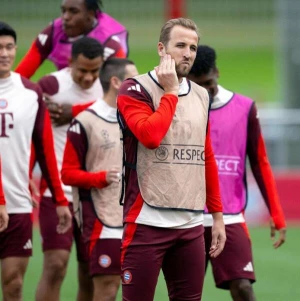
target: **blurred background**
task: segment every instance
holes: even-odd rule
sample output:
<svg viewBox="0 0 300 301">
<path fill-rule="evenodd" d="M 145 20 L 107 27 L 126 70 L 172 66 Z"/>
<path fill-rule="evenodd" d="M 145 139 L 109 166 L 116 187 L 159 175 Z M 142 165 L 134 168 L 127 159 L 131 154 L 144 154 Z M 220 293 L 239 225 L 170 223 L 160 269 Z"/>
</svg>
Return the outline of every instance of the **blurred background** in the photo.
<svg viewBox="0 0 300 301">
<path fill-rule="evenodd" d="M 249 172 L 249 203 L 246 214 L 251 230 L 258 282 L 255 286 L 258 301 L 293 301 L 300 300 L 300 291 L 296 275 L 300 262 L 299 224 L 300 219 L 300 96 L 298 89 L 300 82 L 300 0 L 294 0 L 109 0 L 103 0 L 103 10 L 124 24 L 129 31 L 130 58 L 135 61 L 140 73 L 150 71 L 158 62 L 156 48 L 161 27 L 167 18 L 181 15 L 193 19 L 198 25 L 201 35 L 201 44 L 206 44 L 216 49 L 218 57 L 217 63 L 220 73 L 219 83 L 228 89 L 248 96 L 254 99 L 258 106 L 262 128 L 280 196 L 289 227 L 287 243 L 279 250 L 273 252 L 267 227 L 268 214 L 260 194 L 252 177 Z M 60 15 L 60 0 L 1 0 L 0 20 L 5 21 L 15 28 L 18 34 L 18 54 L 16 63 L 22 58 L 36 36 L 52 20 Z M 33 300 L 34 284 L 30 284 L 31 275 L 39 275 L 42 261 L 38 237 L 35 241 L 36 251 L 26 278 L 25 289 L 27 296 L 24 300 Z M 210 273 L 204 291 L 203 301 L 230 300 L 228 293 L 214 289 Z M 74 280 L 71 275 L 76 274 L 76 262 L 69 267 L 69 276 L 65 282 L 62 300 L 74 300 Z M 51 63 L 45 62 L 32 79 L 35 81 L 55 69 Z M 168 300 L 164 283 L 160 279 L 155 300 Z"/>
</svg>

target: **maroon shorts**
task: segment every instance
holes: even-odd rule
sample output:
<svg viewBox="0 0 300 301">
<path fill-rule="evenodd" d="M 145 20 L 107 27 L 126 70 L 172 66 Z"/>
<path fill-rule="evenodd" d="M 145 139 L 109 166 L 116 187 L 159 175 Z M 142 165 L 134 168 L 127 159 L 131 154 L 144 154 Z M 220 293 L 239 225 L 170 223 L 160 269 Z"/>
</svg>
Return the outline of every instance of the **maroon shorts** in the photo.
<svg viewBox="0 0 300 301">
<path fill-rule="evenodd" d="M 8 226 L 6 230 L 0 233 L 0 260 L 8 257 L 28 257 L 32 256 L 32 227 L 33 229 L 32 214 L 30 213 L 21 213 L 19 214 L 9 214 L 9 221 Z"/>
<path fill-rule="evenodd" d="M 255 282 L 255 277 L 251 244 L 247 227 L 245 223 L 229 224 L 225 226 L 227 238 L 224 249 L 220 255 L 216 258 L 210 258 L 208 254 L 211 243 L 211 227 L 205 227 L 205 240 L 207 259 L 207 263 L 209 259 L 212 265 L 212 269 L 216 285 L 218 288 L 229 289 L 229 282 L 236 279 L 249 279 L 252 283 Z"/>
<path fill-rule="evenodd" d="M 81 204 L 81 212 L 83 227 L 83 238 L 85 242 L 89 249 L 89 272 L 91 276 L 100 275 L 120 275 L 121 273 L 120 259 L 121 253 L 121 239 L 109 239 L 111 238 L 100 239 L 101 232 L 103 228 L 103 224 L 101 222 L 97 217 L 94 210 L 93 203 L 89 201 L 82 201 Z"/>
<path fill-rule="evenodd" d="M 42 248 L 44 252 L 48 250 L 61 249 L 71 251 L 72 244 L 74 239 L 75 241 L 78 261 L 82 261 L 84 262 L 88 261 L 88 255 L 87 251 L 86 246 L 83 242 L 81 232 L 74 218 L 72 226 L 66 233 L 62 234 L 58 234 L 56 230 L 58 223 L 58 219 L 56 211 L 56 206 L 53 201 L 51 197 L 47 197 L 43 196 L 40 203 L 39 214 L 39 220 L 40 228 L 42 239 Z M 73 206 L 70 202 L 69 207 L 71 212 L 73 213 Z"/>
<path fill-rule="evenodd" d="M 120 261 L 121 253 L 121 239 L 98 239 L 94 241 L 90 241 L 90 249 L 89 268 L 89 272 L 90 276 L 101 275 L 121 275 L 121 266 Z"/>
<path fill-rule="evenodd" d="M 123 236 L 121 254 L 122 284 L 123 301 L 153 301 L 155 290 L 160 270 L 162 268 L 167 285 L 170 300 L 176 300 L 197 301 L 201 300 L 202 291 L 205 268 L 205 253 L 204 238 L 203 234 L 204 230 L 202 225 L 193 228 L 185 229 L 174 229 L 153 227 L 139 224 L 128 223 L 125 227 Z"/>
</svg>

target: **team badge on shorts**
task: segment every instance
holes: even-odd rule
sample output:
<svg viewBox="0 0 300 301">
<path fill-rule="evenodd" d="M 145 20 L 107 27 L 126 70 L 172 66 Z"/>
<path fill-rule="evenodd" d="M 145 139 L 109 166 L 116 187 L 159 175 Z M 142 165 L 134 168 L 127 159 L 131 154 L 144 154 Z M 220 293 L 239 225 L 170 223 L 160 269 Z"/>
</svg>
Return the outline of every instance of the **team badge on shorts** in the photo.
<svg viewBox="0 0 300 301">
<path fill-rule="evenodd" d="M 7 104 L 7 100 L 2 98 L 2 100 L 0 97 L 0 109 L 5 109 L 6 108 L 8 103 Z"/>
<path fill-rule="evenodd" d="M 110 266 L 111 264 L 111 258 L 107 255 L 101 255 L 99 258 L 98 262 L 101 267 L 106 268 Z"/>
<path fill-rule="evenodd" d="M 125 272 L 124 270 L 123 276 L 123 280 L 125 284 L 129 284 L 130 283 L 132 279 L 132 275 L 130 271 L 126 270 Z"/>
</svg>

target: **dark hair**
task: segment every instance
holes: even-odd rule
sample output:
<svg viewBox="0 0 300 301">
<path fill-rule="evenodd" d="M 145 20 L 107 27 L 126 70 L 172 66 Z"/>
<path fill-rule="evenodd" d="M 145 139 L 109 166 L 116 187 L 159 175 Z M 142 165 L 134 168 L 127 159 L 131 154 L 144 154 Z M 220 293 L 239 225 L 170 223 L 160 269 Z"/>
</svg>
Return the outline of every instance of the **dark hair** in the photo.
<svg viewBox="0 0 300 301">
<path fill-rule="evenodd" d="M 134 62 L 128 59 L 124 58 L 110 58 L 105 61 L 100 70 L 100 80 L 104 93 L 105 93 L 109 90 L 110 84 L 110 80 L 114 75 L 118 78 L 123 81 L 125 76 L 125 69 L 127 65 L 134 65 Z"/>
<path fill-rule="evenodd" d="M 196 59 L 195 60 L 193 66 L 190 71 L 190 74 L 192 74 L 196 76 L 200 76 L 204 74 L 208 74 L 211 70 L 216 68 L 216 53 L 214 49 L 208 46 L 204 45 L 200 45 L 197 49 Z"/>
<path fill-rule="evenodd" d="M 17 38 L 16 31 L 9 25 L 4 22 L 0 21 L 0 36 L 10 36 L 14 38 L 15 44 L 17 40 Z"/>
<path fill-rule="evenodd" d="M 91 10 L 95 12 L 101 12 L 101 8 L 103 5 L 101 0 L 84 0 L 86 7 L 89 10 Z"/>
<path fill-rule="evenodd" d="M 87 58 L 89 59 L 93 59 L 100 56 L 103 57 L 104 49 L 103 45 L 97 40 L 93 38 L 87 37 L 82 37 L 74 42 L 72 45 L 72 50 L 71 55 L 74 60 L 81 54 Z"/>
</svg>

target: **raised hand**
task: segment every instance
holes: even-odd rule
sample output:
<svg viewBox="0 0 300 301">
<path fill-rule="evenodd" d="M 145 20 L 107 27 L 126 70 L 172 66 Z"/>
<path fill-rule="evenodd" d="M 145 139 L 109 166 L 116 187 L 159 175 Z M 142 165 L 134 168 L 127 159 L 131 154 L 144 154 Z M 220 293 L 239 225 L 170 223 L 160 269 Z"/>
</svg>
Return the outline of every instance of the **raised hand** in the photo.
<svg viewBox="0 0 300 301">
<path fill-rule="evenodd" d="M 158 66 L 154 68 L 156 72 L 159 84 L 163 87 L 166 94 L 173 94 L 178 95 L 179 87 L 179 83 L 176 71 L 175 64 L 175 60 L 171 58 L 172 57 L 168 54 L 167 54 L 162 57 L 161 58 L 159 66 Z"/>
</svg>

